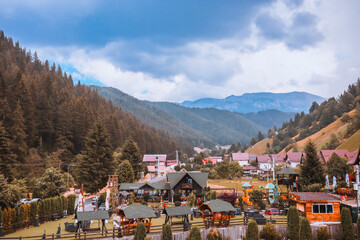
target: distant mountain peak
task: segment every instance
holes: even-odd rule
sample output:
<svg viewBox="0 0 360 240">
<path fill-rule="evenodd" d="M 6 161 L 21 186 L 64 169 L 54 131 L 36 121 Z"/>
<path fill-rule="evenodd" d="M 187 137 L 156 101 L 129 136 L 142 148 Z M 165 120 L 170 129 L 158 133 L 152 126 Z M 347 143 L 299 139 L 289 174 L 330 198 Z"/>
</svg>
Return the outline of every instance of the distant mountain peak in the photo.
<svg viewBox="0 0 360 240">
<path fill-rule="evenodd" d="M 186 107 L 213 108 L 225 110 L 242 113 L 246 113 L 263 111 L 267 110 L 274 109 L 285 112 L 300 112 L 302 111 L 307 112 L 311 105 L 314 101 L 318 102 L 319 104 L 325 100 L 323 97 L 305 92 L 293 91 L 294 92 L 282 93 L 261 92 L 249 93 L 245 93 L 239 96 L 231 95 L 223 99 L 209 98 L 204 98 L 193 101 L 185 101 L 179 104 Z"/>
</svg>

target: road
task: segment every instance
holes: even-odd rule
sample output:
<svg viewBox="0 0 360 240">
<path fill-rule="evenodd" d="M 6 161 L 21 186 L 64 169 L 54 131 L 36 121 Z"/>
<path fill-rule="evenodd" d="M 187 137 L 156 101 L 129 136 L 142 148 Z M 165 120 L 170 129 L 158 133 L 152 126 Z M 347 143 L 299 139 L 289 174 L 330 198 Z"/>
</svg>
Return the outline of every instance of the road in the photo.
<svg viewBox="0 0 360 240">
<path fill-rule="evenodd" d="M 95 211 L 96 209 L 96 205 L 92 205 L 92 197 L 90 198 L 84 199 L 84 211 Z"/>
</svg>

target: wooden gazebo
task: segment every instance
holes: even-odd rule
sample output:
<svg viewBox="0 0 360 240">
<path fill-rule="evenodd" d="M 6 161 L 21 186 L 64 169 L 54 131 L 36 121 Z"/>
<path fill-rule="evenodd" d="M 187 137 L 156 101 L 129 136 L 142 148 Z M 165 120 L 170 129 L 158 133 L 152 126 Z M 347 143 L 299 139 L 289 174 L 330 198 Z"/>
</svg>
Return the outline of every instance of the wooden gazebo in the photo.
<svg viewBox="0 0 360 240">
<path fill-rule="evenodd" d="M 204 223 L 206 227 L 221 226 L 228 226 L 230 223 L 231 215 L 235 212 L 235 208 L 229 203 L 225 201 L 217 199 L 215 200 L 208 201 L 202 204 L 199 208 L 202 212 L 202 215 Z"/>
<path fill-rule="evenodd" d="M 106 227 L 105 220 L 108 220 L 110 217 L 109 212 L 106 210 L 101 210 L 97 211 L 78 211 L 76 214 L 76 218 L 78 222 L 77 225 L 77 231 L 81 232 L 80 231 L 81 229 L 84 231 L 99 231 L 97 230 L 107 231 Z M 90 222 L 93 220 L 98 220 L 98 228 L 95 228 L 91 229 L 90 226 Z M 102 223 L 101 230 L 100 228 L 100 220 Z"/>
<path fill-rule="evenodd" d="M 123 233 L 125 235 L 135 234 L 135 228 L 136 230 L 137 223 L 142 222 L 146 225 L 147 232 L 150 232 L 151 222 L 152 218 L 156 217 L 155 213 L 152 208 L 140 204 L 138 205 L 130 205 L 123 208 L 118 209 L 117 211 L 117 215 L 120 216 L 120 223 L 122 227 Z"/>
<path fill-rule="evenodd" d="M 164 225 L 165 224 L 169 223 L 171 226 L 178 225 L 183 225 L 183 230 L 186 231 L 187 231 L 190 225 L 189 216 L 192 212 L 189 206 L 181 206 L 177 207 L 168 207 L 164 208 L 163 212 L 166 216 Z M 181 221 L 173 221 L 173 217 L 181 217 Z"/>
<path fill-rule="evenodd" d="M 279 172 L 277 172 L 278 185 L 286 185 L 287 187 L 288 192 L 290 188 L 291 191 L 294 191 L 294 187 L 296 190 L 296 178 L 299 174 L 291 169 L 286 167 Z"/>
</svg>

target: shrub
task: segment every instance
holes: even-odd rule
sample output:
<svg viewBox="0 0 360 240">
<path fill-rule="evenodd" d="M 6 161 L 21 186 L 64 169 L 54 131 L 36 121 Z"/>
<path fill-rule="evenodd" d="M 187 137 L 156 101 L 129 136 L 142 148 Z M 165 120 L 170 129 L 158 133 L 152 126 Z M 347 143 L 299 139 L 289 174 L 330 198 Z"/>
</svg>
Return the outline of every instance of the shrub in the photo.
<svg viewBox="0 0 360 240">
<path fill-rule="evenodd" d="M 68 215 L 70 215 L 74 214 L 75 202 L 75 195 L 69 195 L 67 198 L 67 211 Z"/>
<path fill-rule="evenodd" d="M 134 193 L 131 193 L 129 199 L 128 204 L 129 202 L 129 205 L 133 204 L 135 200 L 135 196 Z"/>
<path fill-rule="evenodd" d="M 145 224 L 140 222 L 140 223 L 137 224 L 135 232 L 134 240 L 144 240 L 146 236 L 146 229 Z"/>
<path fill-rule="evenodd" d="M 304 186 L 304 191 L 307 192 L 321 192 L 321 190 L 323 186 L 323 184 L 317 183 L 313 183 L 315 184 L 311 184 L 307 186 Z"/>
<path fill-rule="evenodd" d="M 189 207 L 193 207 L 195 204 L 196 198 L 194 194 L 192 193 L 188 195 L 187 200 L 187 204 Z"/>
<path fill-rule="evenodd" d="M 262 202 L 259 202 L 259 206 L 260 210 L 264 210 L 266 207 L 266 203 L 264 201 L 260 201 Z"/>
<path fill-rule="evenodd" d="M 146 240 L 152 240 L 151 236 L 147 236 L 143 239 Z"/>
<path fill-rule="evenodd" d="M 180 201 L 181 195 L 180 193 L 175 193 L 173 196 L 173 200 L 174 202 L 179 201 Z"/>
<path fill-rule="evenodd" d="M 169 224 L 165 224 L 164 228 L 163 226 L 162 235 L 162 240 L 172 240 L 172 233 L 171 226 Z"/>
<path fill-rule="evenodd" d="M 100 194 L 98 201 L 98 206 L 102 205 L 101 204 L 101 203 L 105 203 L 106 199 L 106 194 L 108 193 L 104 192 Z M 131 198 L 131 195 L 130 196 Z"/>
<path fill-rule="evenodd" d="M 330 238 L 330 234 L 329 231 L 328 231 L 326 226 L 324 226 L 320 228 L 317 233 L 317 240 L 328 240 Z"/>
<path fill-rule="evenodd" d="M 268 221 L 260 232 L 260 238 L 263 239 L 268 240 L 272 240 L 281 239 L 280 235 L 276 230 L 275 226 L 269 222 Z"/>
<path fill-rule="evenodd" d="M 175 206 L 181 206 L 181 202 L 179 201 L 175 201 L 174 205 L 175 203 Z"/>
<path fill-rule="evenodd" d="M 3 219 L 3 212 L 0 207 L 0 226 L 3 225 L 4 220 Z"/>
<path fill-rule="evenodd" d="M 288 231 L 288 239 L 293 240 L 298 240 L 299 238 L 299 218 L 298 211 L 295 206 L 291 206 L 289 209 L 287 217 Z"/>
<path fill-rule="evenodd" d="M 200 240 L 202 239 L 201 235 L 200 230 L 197 226 L 194 226 L 190 231 L 189 235 L 187 236 L 186 240 Z"/>
<path fill-rule="evenodd" d="M 254 221 L 250 221 L 247 228 L 246 235 L 246 240 L 259 240 L 258 226 L 256 222 Z"/>
<path fill-rule="evenodd" d="M 357 225 L 357 239 L 360 240 L 360 215 L 357 220 L 356 227 Z M 1 218 L 0 216 L 0 220 L 1 222 Z"/>
<path fill-rule="evenodd" d="M 305 217 L 301 219 L 300 224 L 300 230 L 299 239 L 302 240 L 312 240 L 312 232 L 309 221 L 306 217 Z"/>
<path fill-rule="evenodd" d="M 215 228 L 212 228 L 208 234 L 206 238 L 208 240 L 222 240 L 222 236 L 220 232 Z"/>
<path fill-rule="evenodd" d="M 341 228 L 342 240 L 353 240 L 354 238 L 354 231 L 351 217 L 350 210 L 347 208 L 343 208 L 341 211 Z"/>
</svg>

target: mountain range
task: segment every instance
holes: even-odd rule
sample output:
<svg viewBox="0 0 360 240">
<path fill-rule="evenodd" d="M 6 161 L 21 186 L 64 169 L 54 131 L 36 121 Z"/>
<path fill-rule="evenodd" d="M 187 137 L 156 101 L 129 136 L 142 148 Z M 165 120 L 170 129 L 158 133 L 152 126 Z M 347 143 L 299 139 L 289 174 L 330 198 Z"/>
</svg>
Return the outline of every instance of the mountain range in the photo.
<svg viewBox="0 0 360 240">
<path fill-rule="evenodd" d="M 262 111 L 272 109 L 278 110 L 284 112 L 300 112 L 304 111 L 306 113 L 314 100 L 319 104 L 325 100 L 325 98 L 315 95 L 304 92 L 294 92 L 284 93 L 272 93 L 268 92 L 250 93 L 246 93 L 240 96 L 236 96 L 232 95 L 225 98 L 226 99 L 205 98 L 199 99 L 195 101 L 185 101 L 179 104 L 185 107 L 212 108 L 226 110 L 234 112 L 243 113 L 250 113 Z"/>
<path fill-rule="evenodd" d="M 115 88 L 108 87 L 90 86 L 97 90 L 99 94 L 133 115 L 141 121 L 154 128 L 167 131 L 172 137 L 188 142 L 194 146 L 199 146 L 212 147 L 217 144 L 224 145 L 239 142 L 243 144 L 248 144 L 251 138 L 257 135 L 260 130 L 265 136 L 268 129 L 275 125 L 280 126 L 285 121 L 295 116 L 295 112 L 283 112 L 279 110 L 267 109 L 254 113 L 249 113 L 245 114 L 214 108 L 186 107 L 178 104 L 167 102 L 154 102 L 139 100 Z M 301 110 L 309 109 L 312 102 Z"/>
</svg>

